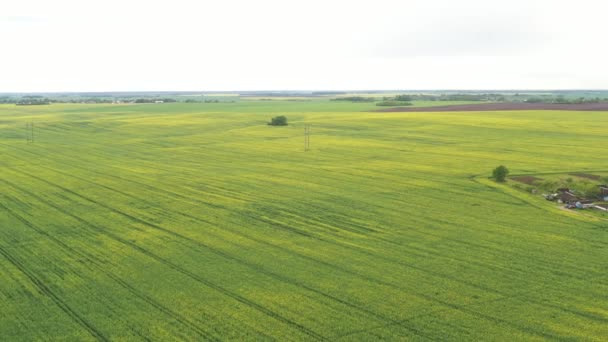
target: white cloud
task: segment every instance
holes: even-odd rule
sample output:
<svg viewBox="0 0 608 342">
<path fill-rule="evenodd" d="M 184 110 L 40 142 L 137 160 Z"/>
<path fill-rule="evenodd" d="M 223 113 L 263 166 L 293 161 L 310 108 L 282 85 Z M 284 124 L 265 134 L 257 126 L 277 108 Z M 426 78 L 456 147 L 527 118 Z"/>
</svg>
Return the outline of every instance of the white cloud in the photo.
<svg viewBox="0 0 608 342">
<path fill-rule="evenodd" d="M 608 5 L 598 0 L 564 1 L 535 0 L 495 1 L 468 0 L 360 1 L 199 1 L 189 0 L 155 1 L 112 0 L 100 1 L 21 1 L 4 4 L 0 18 L 0 91 L 195 90 L 278 89 L 393 89 L 608 88 L 608 73 L 604 67 L 608 52 L 602 41 L 606 32 L 602 16 Z"/>
</svg>

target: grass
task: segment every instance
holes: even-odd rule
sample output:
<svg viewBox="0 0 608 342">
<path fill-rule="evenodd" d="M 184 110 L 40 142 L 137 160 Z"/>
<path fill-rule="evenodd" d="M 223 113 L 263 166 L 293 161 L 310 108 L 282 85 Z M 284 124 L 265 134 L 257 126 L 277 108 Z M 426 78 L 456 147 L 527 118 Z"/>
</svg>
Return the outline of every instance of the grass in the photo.
<svg viewBox="0 0 608 342">
<path fill-rule="evenodd" d="M 503 163 L 515 174 L 566 173 L 608 169 L 608 160 L 601 158 L 608 122 L 605 112 L 365 113 L 376 105 L 317 101 L 246 101 L 237 103 L 207 104 L 0 106 L 0 339 L 5 340 L 174 340 L 381 340 L 530 340 L 553 339 L 601 340 L 608 336 L 608 231 L 604 219 L 572 214 L 534 196 L 486 179 L 494 167 Z M 286 114 L 291 126 L 271 128 L 265 124 L 275 114 Z M 311 151 L 303 152 L 303 123 L 312 124 Z M 25 144 L 25 121 L 35 121 L 36 143 Z"/>
</svg>

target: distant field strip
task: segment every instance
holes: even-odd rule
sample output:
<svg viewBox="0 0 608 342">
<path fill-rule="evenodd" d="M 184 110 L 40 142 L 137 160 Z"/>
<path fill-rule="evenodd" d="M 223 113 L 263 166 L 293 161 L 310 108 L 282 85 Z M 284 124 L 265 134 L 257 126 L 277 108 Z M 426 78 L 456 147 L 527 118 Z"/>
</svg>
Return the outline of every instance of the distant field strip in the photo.
<svg viewBox="0 0 608 342">
<path fill-rule="evenodd" d="M 582 174 L 608 169 L 608 162 L 597 156 L 607 142 L 608 116 L 601 112 L 576 113 L 543 111 L 464 113 L 367 113 L 365 104 L 322 102 L 246 101 L 233 104 L 94 105 L 0 106 L 0 306 L 0 339 L 5 340 L 339 340 L 603 340 L 608 333 L 608 227 L 603 221 L 561 213 L 552 204 L 490 183 L 485 177 L 496 165 L 505 164 L 517 175 L 540 175 L 568 169 Z M 23 134 L 26 120 L 37 122 L 36 142 L 28 145 Z M 290 127 L 267 127 L 269 117 L 280 112 L 288 116 Z M 303 123 L 312 125 L 311 151 L 304 152 Z"/>
</svg>

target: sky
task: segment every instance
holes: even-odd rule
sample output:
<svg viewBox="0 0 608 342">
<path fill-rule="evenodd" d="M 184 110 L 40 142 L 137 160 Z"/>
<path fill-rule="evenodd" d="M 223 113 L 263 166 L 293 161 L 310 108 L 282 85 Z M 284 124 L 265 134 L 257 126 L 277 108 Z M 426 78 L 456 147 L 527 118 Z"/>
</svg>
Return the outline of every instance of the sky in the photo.
<svg viewBox="0 0 608 342">
<path fill-rule="evenodd" d="M 490 89 L 608 89 L 608 27 L 605 23 L 608 2 L 600 0 L 502 0 L 390 0 L 356 1 L 227 0 L 217 1 L 174 0 L 168 1 L 98 0 L 4 0 L 0 10 L 0 92 L 133 91 L 327 90 Z"/>
</svg>

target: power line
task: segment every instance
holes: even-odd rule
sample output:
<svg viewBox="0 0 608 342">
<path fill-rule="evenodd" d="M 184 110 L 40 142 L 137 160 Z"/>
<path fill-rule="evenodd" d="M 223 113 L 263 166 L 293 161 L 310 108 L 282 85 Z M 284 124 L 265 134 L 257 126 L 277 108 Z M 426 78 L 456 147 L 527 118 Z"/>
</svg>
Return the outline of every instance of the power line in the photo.
<svg viewBox="0 0 608 342">
<path fill-rule="evenodd" d="M 25 132 L 26 136 L 26 142 L 29 144 L 34 142 L 34 122 L 32 121 L 28 121 L 30 122 L 26 122 Z"/>
</svg>

